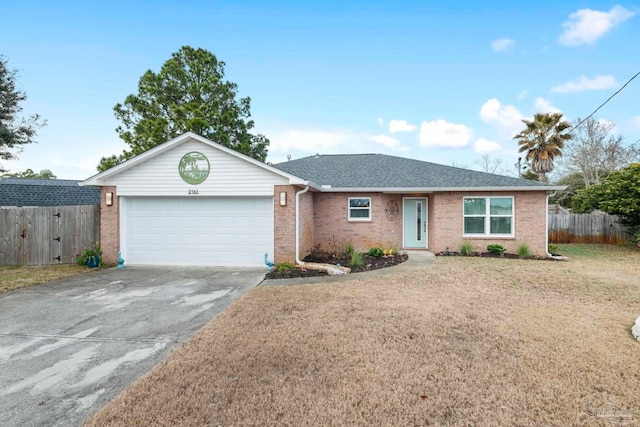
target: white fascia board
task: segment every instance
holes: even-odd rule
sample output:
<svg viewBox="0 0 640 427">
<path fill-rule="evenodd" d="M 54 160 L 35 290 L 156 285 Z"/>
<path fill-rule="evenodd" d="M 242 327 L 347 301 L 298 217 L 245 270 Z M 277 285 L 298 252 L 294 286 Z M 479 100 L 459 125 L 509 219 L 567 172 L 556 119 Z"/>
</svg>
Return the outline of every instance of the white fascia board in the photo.
<svg viewBox="0 0 640 427">
<path fill-rule="evenodd" d="M 557 191 L 566 189 L 566 186 L 534 186 L 522 187 L 515 186 L 511 187 L 405 187 L 391 188 L 377 187 L 331 188 L 326 188 L 320 187 L 318 191 L 325 192 L 371 192 L 394 193 L 400 194 L 403 193 L 423 193 L 446 192 L 503 192 L 526 191 Z"/>
<path fill-rule="evenodd" d="M 287 178 L 291 185 L 307 185 L 307 182 L 301 178 L 278 169 L 222 145 L 209 140 L 192 132 L 188 132 L 174 138 L 128 160 L 107 170 L 97 174 L 79 183 L 82 186 L 99 186 L 104 185 L 105 180 L 151 158 L 156 156 L 189 139 L 193 139 L 220 150 L 230 155 L 234 156 L 280 176 Z"/>
</svg>

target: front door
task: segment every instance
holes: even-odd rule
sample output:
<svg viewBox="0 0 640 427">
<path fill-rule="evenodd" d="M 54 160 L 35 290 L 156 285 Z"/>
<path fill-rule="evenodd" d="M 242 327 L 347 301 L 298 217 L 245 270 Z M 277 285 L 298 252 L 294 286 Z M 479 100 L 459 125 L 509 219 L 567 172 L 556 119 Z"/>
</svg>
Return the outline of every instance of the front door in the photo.
<svg viewBox="0 0 640 427">
<path fill-rule="evenodd" d="M 403 248 L 427 248 L 427 198 L 403 198 Z"/>
</svg>

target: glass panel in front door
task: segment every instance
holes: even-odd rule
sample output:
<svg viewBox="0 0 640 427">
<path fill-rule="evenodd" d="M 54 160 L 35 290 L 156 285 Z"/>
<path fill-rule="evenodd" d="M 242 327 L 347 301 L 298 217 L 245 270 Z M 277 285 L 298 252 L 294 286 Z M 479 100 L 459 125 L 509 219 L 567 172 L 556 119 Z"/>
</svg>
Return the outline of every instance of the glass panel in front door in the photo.
<svg viewBox="0 0 640 427">
<path fill-rule="evenodd" d="M 422 204 L 420 201 L 416 202 L 416 209 L 417 229 L 417 241 L 421 241 L 422 231 Z"/>
</svg>

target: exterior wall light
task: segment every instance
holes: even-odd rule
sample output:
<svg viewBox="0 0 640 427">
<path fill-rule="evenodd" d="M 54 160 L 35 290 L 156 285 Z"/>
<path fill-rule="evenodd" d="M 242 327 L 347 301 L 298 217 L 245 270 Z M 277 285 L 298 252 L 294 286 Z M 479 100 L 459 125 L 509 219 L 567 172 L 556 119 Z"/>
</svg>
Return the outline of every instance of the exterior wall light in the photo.
<svg viewBox="0 0 640 427">
<path fill-rule="evenodd" d="M 287 193 L 283 191 L 279 193 L 279 202 L 280 206 L 286 206 L 287 204 Z"/>
<path fill-rule="evenodd" d="M 113 193 L 111 192 L 107 192 L 105 196 L 105 204 L 108 206 L 112 206 L 113 204 Z"/>
</svg>

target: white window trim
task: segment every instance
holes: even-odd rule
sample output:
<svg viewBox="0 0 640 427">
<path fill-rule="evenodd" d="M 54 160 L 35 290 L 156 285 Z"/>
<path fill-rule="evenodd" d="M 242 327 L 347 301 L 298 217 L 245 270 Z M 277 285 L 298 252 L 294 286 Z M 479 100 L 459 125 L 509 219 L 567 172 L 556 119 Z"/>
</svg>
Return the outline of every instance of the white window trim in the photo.
<svg viewBox="0 0 640 427">
<path fill-rule="evenodd" d="M 463 208 L 462 225 L 463 237 L 468 238 L 515 238 L 515 196 L 465 196 L 463 199 L 462 210 Z M 464 232 L 464 221 L 466 217 L 477 217 L 480 215 L 464 215 L 464 199 L 478 199 L 483 197 L 486 201 L 485 223 L 484 225 L 485 233 L 482 234 L 478 233 L 474 233 L 468 234 Z M 512 215 L 490 215 L 490 198 L 510 198 L 512 206 Z M 492 234 L 490 231 L 490 221 L 491 217 L 509 217 L 512 219 L 511 224 L 511 233 L 507 234 Z"/>
<path fill-rule="evenodd" d="M 347 205 L 347 217 L 348 221 L 359 222 L 372 222 L 372 202 L 371 197 L 349 197 Z M 356 199 L 369 199 L 369 207 L 365 208 L 351 207 L 350 204 L 351 200 Z M 369 218 L 351 218 L 351 209 L 358 210 L 369 209 Z"/>
</svg>

